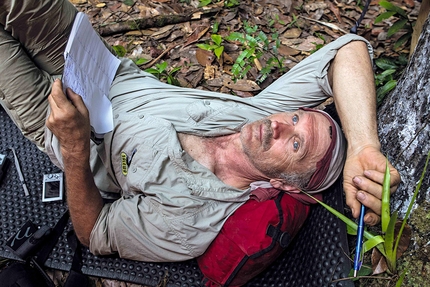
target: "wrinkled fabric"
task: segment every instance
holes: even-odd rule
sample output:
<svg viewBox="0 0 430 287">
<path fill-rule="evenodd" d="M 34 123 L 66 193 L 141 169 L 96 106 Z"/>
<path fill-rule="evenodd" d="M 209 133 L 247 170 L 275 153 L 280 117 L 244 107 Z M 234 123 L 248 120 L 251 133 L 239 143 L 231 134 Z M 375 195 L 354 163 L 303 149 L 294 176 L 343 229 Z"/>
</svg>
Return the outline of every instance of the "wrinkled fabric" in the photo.
<svg viewBox="0 0 430 287">
<path fill-rule="evenodd" d="M 162 83 L 153 76 L 140 70 L 131 60 L 122 59 L 109 95 L 113 106 L 114 130 L 106 135 L 101 145 L 91 144 L 91 166 L 95 182 L 102 193 L 118 194 L 121 198 L 103 208 L 91 233 L 90 250 L 97 255 L 117 253 L 124 258 L 147 261 L 180 261 L 200 256 L 217 235 L 226 219 L 249 198 L 250 189 L 240 190 L 224 184 L 214 174 L 190 157 L 182 148 L 177 136 L 178 132 L 206 137 L 226 135 L 239 132 L 243 125 L 274 113 L 295 110 L 301 107 L 311 107 L 319 104 L 332 94 L 327 75 L 329 64 L 339 48 L 351 41 L 366 41 L 360 37 L 352 34 L 341 37 L 307 58 L 255 97 L 245 99 L 225 94 L 177 87 Z M 57 139 L 42 125 L 48 110 L 47 97 L 50 91 L 49 87 L 57 73 L 62 73 L 62 63 L 46 56 L 43 52 L 51 46 L 40 45 L 39 41 L 45 40 L 52 44 L 52 56 L 58 56 L 67 40 L 69 30 L 76 10 L 67 1 L 34 0 L 0 2 L 0 87 L 0 102 L 5 109 L 27 138 L 47 152 L 53 162 L 61 168 L 63 164 Z M 36 117 L 38 128 L 27 131 Z M 37 19 L 37 25 L 29 25 L 28 19 Z M 25 36 L 15 32 L 25 26 Z M 15 89 L 10 89 L 10 83 L 14 83 Z M 31 76 L 25 75 L 26 68 Z"/>
</svg>

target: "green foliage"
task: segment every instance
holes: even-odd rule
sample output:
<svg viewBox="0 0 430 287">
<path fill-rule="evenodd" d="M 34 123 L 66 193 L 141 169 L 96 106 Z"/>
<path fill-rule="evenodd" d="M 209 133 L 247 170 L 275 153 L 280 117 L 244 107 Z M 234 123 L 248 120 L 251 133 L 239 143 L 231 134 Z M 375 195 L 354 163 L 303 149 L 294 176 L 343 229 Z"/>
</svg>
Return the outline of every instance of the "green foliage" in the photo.
<svg viewBox="0 0 430 287">
<path fill-rule="evenodd" d="M 197 44 L 198 47 L 204 50 L 213 51 L 217 58 L 220 59 L 221 56 L 224 50 L 224 46 L 222 44 L 223 39 L 222 38 L 220 35 L 216 34 L 212 34 L 211 37 L 213 44 Z"/>
<path fill-rule="evenodd" d="M 113 49 L 118 57 L 124 57 L 126 55 L 127 51 L 125 47 L 121 45 L 116 45 L 111 47 L 113 48 Z"/>
<path fill-rule="evenodd" d="M 382 57 L 375 60 L 375 62 L 377 69 L 375 73 L 375 80 L 377 101 L 378 105 L 379 105 L 387 94 L 396 87 L 397 81 L 396 79 L 400 76 L 404 68 L 407 64 L 408 60 L 406 56 L 402 54 L 399 57 L 393 58 Z"/>
<path fill-rule="evenodd" d="M 324 36 L 319 33 L 315 33 L 316 36 L 322 40 L 323 40 L 323 43 L 321 44 L 319 44 L 315 42 L 312 43 L 315 44 L 315 49 L 309 52 L 312 54 L 319 50 L 320 49 L 325 45 L 326 41 L 324 37 Z"/>
<path fill-rule="evenodd" d="M 224 7 L 230 8 L 233 7 L 237 6 L 241 3 L 240 2 L 239 0 L 225 0 L 224 3 Z M 213 3 L 217 3 L 221 1 L 219 0 L 199 0 L 199 5 L 197 6 L 202 7 L 207 6 Z"/>
<path fill-rule="evenodd" d="M 120 45 L 114 45 L 116 46 L 112 46 L 112 47 L 114 51 L 118 57 L 125 57 L 127 53 L 127 50 L 124 46 Z M 133 59 L 134 63 L 139 66 L 147 62 L 149 60 L 142 58 L 135 58 L 137 59 Z"/>
<path fill-rule="evenodd" d="M 383 183 L 382 202 L 381 217 L 382 235 L 375 235 L 365 230 L 364 237 L 366 240 L 363 245 L 363 251 L 364 253 L 375 247 L 378 249 L 385 258 L 388 266 L 388 272 L 394 274 L 397 272 L 396 266 L 397 252 L 402 234 L 419 191 L 424 180 L 430 158 L 430 151 L 428 151 L 427 158 L 420 179 L 417 184 L 415 190 L 400 228 L 398 234 L 395 234 L 395 225 L 398 215 L 397 211 L 390 215 L 390 173 L 387 160 Z M 357 230 L 357 224 L 346 216 L 305 192 L 303 192 L 315 200 L 340 219 L 347 225 L 347 230 L 349 234 L 355 235 Z M 406 271 L 403 271 L 398 280 L 396 286 L 400 286 L 403 281 Z M 370 274 L 368 270 L 364 270 L 359 274 L 361 276 Z"/>
<path fill-rule="evenodd" d="M 174 79 L 174 74 L 181 69 L 181 67 L 177 67 L 169 70 L 168 68 L 168 64 L 167 62 L 163 62 L 155 65 L 155 68 L 153 67 L 147 69 L 144 71 L 152 74 L 155 75 L 158 79 L 166 81 L 169 84 L 180 86 L 179 82 L 175 77 Z"/>
<path fill-rule="evenodd" d="M 123 0 L 123 3 L 128 6 L 132 6 L 136 3 L 132 0 Z"/>
<path fill-rule="evenodd" d="M 292 28 L 290 27 L 295 26 L 297 28 L 301 29 L 301 28 L 298 23 L 298 15 L 297 17 L 294 13 L 292 14 L 293 20 L 287 25 L 287 29 Z"/>
<path fill-rule="evenodd" d="M 378 23 L 391 17 L 395 17 L 398 18 L 389 29 L 387 32 L 387 37 L 391 37 L 391 36 L 403 29 L 407 32 L 399 38 L 394 45 L 394 49 L 397 49 L 406 43 L 411 39 L 413 30 L 412 29 L 412 24 L 405 10 L 398 6 L 392 3 L 385 0 L 383 0 L 378 3 L 382 7 L 387 11 L 382 13 L 376 17 L 374 23 Z"/>
<path fill-rule="evenodd" d="M 265 52 L 270 54 L 271 56 L 267 61 L 265 66 L 261 69 L 258 81 L 261 82 L 265 80 L 272 70 L 274 68 L 284 69 L 282 63 L 284 59 L 279 57 L 278 49 L 280 45 L 278 32 L 271 35 L 271 41 L 269 38 L 263 31 L 258 31 L 258 25 L 250 26 L 246 21 L 244 24 L 244 33 L 238 32 L 231 32 L 225 39 L 232 42 L 239 42 L 242 46 L 242 51 L 236 59 L 232 67 L 232 72 L 234 80 L 245 78 L 250 69 L 255 65 L 254 61 L 259 59 L 263 56 Z"/>
</svg>

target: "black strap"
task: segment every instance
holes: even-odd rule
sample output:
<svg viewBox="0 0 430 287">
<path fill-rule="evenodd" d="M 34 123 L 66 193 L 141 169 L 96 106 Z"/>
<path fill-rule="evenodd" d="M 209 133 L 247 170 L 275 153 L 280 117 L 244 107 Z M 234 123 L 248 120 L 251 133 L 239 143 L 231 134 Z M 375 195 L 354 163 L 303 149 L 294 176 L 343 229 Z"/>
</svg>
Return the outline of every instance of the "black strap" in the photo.
<svg viewBox="0 0 430 287">
<path fill-rule="evenodd" d="M 358 27 L 360 26 L 361 22 L 362 21 L 364 17 L 367 12 L 369 5 L 371 1 L 372 0 L 367 0 L 365 5 L 359 18 L 356 22 L 355 25 L 351 28 L 350 33 L 357 34 Z"/>
<path fill-rule="evenodd" d="M 36 254 L 35 262 L 40 265 L 43 266 L 44 263 L 47 259 L 49 255 L 61 236 L 65 227 L 67 225 L 69 217 L 69 211 L 66 211 L 60 219 L 52 230 L 50 234 L 48 239 L 45 241 L 41 247 L 40 251 Z"/>
<path fill-rule="evenodd" d="M 87 276 L 82 273 L 82 260 L 81 245 L 76 236 L 75 232 L 72 229 L 67 235 L 67 240 L 69 245 L 74 252 L 74 255 L 70 272 L 66 281 L 63 287 L 76 287 L 74 286 L 84 287 L 89 286 L 89 281 Z"/>
<path fill-rule="evenodd" d="M 37 253 L 35 257 L 31 257 L 29 264 L 33 266 L 39 273 L 43 278 L 47 286 L 51 287 L 55 287 L 55 285 L 51 278 L 47 275 L 43 268 L 43 264 L 47 259 L 50 253 L 56 244 L 68 222 L 69 217 L 69 213 L 67 210 L 60 219 L 52 230 L 45 242 L 41 245 L 41 249 Z"/>
<path fill-rule="evenodd" d="M 38 256 L 30 261 L 40 272 L 45 277 L 45 281 L 47 281 L 48 286 L 55 286 L 51 279 L 47 276 L 42 267 L 44 263 L 47 259 L 50 253 L 58 241 L 62 234 L 68 222 L 69 216 L 69 211 L 66 211 L 57 223 L 53 229 L 51 233 L 49 238 L 43 245 L 40 251 L 35 255 Z M 67 279 L 65 283 L 64 287 L 76 287 L 74 286 L 84 287 L 89 286 L 89 282 L 88 277 L 81 272 L 82 266 L 82 260 L 80 244 L 73 230 L 67 233 L 67 238 L 69 245 L 74 253 L 73 261 L 72 266 Z"/>
</svg>

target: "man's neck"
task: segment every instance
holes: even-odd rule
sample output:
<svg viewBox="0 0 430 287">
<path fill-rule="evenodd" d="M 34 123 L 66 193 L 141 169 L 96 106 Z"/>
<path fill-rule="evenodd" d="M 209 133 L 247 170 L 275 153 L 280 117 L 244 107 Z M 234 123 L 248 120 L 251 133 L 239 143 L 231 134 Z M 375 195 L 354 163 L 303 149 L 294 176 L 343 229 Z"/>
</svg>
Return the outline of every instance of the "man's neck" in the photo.
<svg viewBox="0 0 430 287">
<path fill-rule="evenodd" d="M 230 135 L 224 136 L 206 138 L 179 133 L 178 136 L 184 150 L 195 160 L 213 172 L 224 183 L 240 189 L 247 189 L 251 183 L 258 180 L 264 180 L 263 176 L 256 170 L 243 153 L 238 133 Z"/>
</svg>

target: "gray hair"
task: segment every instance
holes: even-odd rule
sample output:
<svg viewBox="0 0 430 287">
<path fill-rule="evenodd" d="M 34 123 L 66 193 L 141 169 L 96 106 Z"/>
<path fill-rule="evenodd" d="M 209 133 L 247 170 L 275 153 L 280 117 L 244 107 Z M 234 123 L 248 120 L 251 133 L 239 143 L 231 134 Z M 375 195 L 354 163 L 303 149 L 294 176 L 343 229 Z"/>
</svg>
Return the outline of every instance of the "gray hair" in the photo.
<svg viewBox="0 0 430 287">
<path fill-rule="evenodd" d="M 310 180 L 316 169 L 316 167 L 311 167 L 313 168 L 310 168 L 305 172 L 298 173 L 294 172 L 286 173 L 284 172 L 278 175 L 279 178 L 285 180 L 288 184 L 296 187 L 301 190 L 305 190 L 305 188 L 308 184 Z"/>
</svg>

